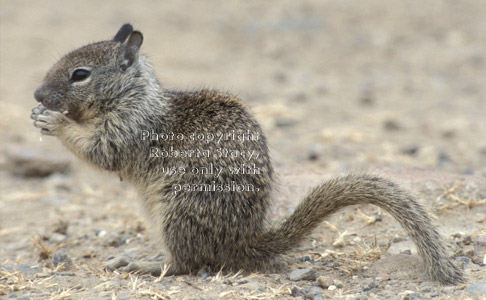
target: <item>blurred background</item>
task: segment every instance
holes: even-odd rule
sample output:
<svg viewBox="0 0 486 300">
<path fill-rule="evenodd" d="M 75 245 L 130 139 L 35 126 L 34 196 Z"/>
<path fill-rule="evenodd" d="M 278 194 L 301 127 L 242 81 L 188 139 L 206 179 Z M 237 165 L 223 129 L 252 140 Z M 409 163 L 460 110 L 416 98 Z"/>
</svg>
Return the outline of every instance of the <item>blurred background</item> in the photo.
<svg viewBox="0 0 486 300">
<path fill-rule="evenodd" d="M 23 148 L 54 151 L 62 156 L 71 157 L 56 139 L 47 137 L 40 144 L 38 130 L 33 127 L 29 116 L 31 107 L 36 105 L 33 94 L 49 67 L 67 52 L 87 43 L 111 38 L 123 22 L 131 22 L 145 37 L 143 50 L 150 58 L 163 85 L 170 89 L 216 88 L 235 93 L 247 103 L 263 125 L 269 141 L 275 165 L 284 168 L 314 168 L 331 172 L 376 169 L 383 167 L 440 169 L 462 173 L 486 175 L 486 6 L 481 0 L 451 1 L 351 1 L 347 0 L 259 1 L 15 1 L 1 0 L 0 53 L 0 142 L 3 148 L 14 145 Z M 2 150 L 0 161 L 7 160 Z"/>
</svg>

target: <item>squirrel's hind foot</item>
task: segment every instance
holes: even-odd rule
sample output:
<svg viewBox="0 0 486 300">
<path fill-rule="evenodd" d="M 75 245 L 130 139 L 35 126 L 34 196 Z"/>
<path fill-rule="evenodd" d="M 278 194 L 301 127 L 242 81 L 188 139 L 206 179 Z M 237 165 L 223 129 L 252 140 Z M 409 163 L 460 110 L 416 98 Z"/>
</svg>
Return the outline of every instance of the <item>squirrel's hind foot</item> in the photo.
<svg viewBox="0 0 486 300">
<path fill-rule="evenodd" d="M 176 275 L 180 274 L 175 267 L 171 265 L 164 261 L 143 261 L 131 262 L 124 257 L 119 257 L 111 260 L 105 265 L 104 270 L 107 271 L 111 271 L 118 270 L 123 272 L 127 272 L 139 274 L 149 274 L 153 276 L 160 276 L 163 272 L 165 277 L 166 276 Z"/>
</svg>

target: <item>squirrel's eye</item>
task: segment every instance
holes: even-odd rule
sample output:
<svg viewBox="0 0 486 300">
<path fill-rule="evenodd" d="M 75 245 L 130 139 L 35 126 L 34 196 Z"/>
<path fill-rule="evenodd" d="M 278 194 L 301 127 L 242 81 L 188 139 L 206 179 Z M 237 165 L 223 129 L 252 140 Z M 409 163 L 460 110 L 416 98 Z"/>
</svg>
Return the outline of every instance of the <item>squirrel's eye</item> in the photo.
<svg viewBox="0 0 486 300">
<path fill-rule="evenodd" d="M 84 80 L 90 76 L 90 71 L 85 69 L 77 69 L 72 73 L 71 77 L 71 81 L 75 82 Z"/>
</svg>

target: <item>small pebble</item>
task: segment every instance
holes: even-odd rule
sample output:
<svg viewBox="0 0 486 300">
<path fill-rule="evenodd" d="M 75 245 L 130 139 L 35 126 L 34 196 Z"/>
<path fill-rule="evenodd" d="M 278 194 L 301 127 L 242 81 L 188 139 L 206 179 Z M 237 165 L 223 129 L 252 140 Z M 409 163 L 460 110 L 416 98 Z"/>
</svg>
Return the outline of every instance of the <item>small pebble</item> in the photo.
<svg viewBox="0 0 486 300">
<path fill-rule="evenodd" d="M 393 238 L 392 243 L 397 243 L 407 240 L 403 237 L 401 237 L 397 236 Z"/>
<path fill-rule="evenodd" d="M 455 260 L 460 264 L 462 269 L 465 270 L 468 266 L 471 261 L 471 259 L 469 257 L 465 256 L 460 256 L 455 258 Z"/>
<path fill-rule="evenodd" d="M 363 106 L 373 106 L 373 105 L 375 101 L 372 95 L 368 93 L 366 93 L 362 95 L 361 96 L 359 99 L 360 104 Z"/>
<path fill-rule="evenodd" d="M 64 220 L 60 220 L 54 225 L 53 232 L 58 233 L 63 235 L 67 235 L 67 231 L 69 227 L 69 222 Z"/>
<path fill-rule="evenodd" d="M 395 243 L 394 243 L 388 248 L 387 253 L 392 255 L 397 254 L 401 254 L 408 255 L 412 254 L 413 255 L 417 255 L 416 245 L 410 240 L 405 240 Z"/>
<path fill-rule="evenodd" d="M 463 239 L 463 244 L 466 245 L 470 245 L 472 242 L 473 241 L 471 236 L 469 234 L 467 237 L 466 235 Z"/>
<path fill-rule="evenodd" d="M 441 166 L 451 161 L 451 160 L 450 156 L 446 153 L 441 151 L 438 156 L 438 165 Z"/>
<path fill-rule="evenodd" d="M 384 129 L 388 131 L 398 131 L 402 129 L 402 127 L 399 123 L 399 122 L 395 120 L 392 120 L 388 119 L 390 120 L 385 120 L 383 124 Z"/>
<path fill-rule="evenodd" d="M 466 290 L 470 293 L 477 296 L 486 296 L 486 282 L 476 282 L 478 283 L 473 283 L 466 286 Z"/>
<path fill-rule="evenodd" d="M 306 268 L 304 269 L 297 269 L 292 271 L 289 275 L 289 279 L 293 281 L 304 280 L 314 280 L 315 278 L 316 271 L 312 268 Z"/>
<path fill-rule="evenodd" d="M 472 248 L 466 248 L 468 249 L 464 249 L 463 254 L 468 257 L 471 258 L 474 256 L 474 249 Z"/>
<path fill-rule="evenodd" d="M 401 148 L 401 153 L 407 155 L 412 156 L 416 156 L 419 150 L 419 147 L 415 145 L 411 145 L 413 146 L 408 146 L 402 149 Z"/>
<path fill-rule="evenodd" d="M 322 156 L 324 149 L 323 145 L 319 143 L 312 143 L 309 148 L 308 155 L 308 159 L 311 161 L 315 161 L 319 159 Z"/>
<path fill-rule="evenodd" d="M 313 286 L 309 288 L 307 288 L 305 293 L 306 299 L 314 299 L 312 298 L 316 296 L 314 295 L 320 295 L 322 291 L 321 287 Z"/>
<path fill-rule="evenodd" d="M 378 285 L 374 282 L 372 282 L 361 290 L 364 292 L 367 292 L 377 287 Z"/>
<path fill-rule="evenodd" d="M 301 289 L 295 286 L 291 289 L 291 295 L 294 297 L 298 297 L 300 296 L 302 292 Z"/>
<path fill-rule="evenodd" d="M 452 130 L 446 130 L 444 131 L 443 131 L 441 135 L 442 135 L 443 139 L 444 138 L 450 139 L 455 137 L 457 133 Z"/>
<path fill-rule="evenodd" d="M 276 127 L 288 127 L 293 126 L 298 123 L 297 122 L 297 121 L 286 118 L 281 117 L 277 117 L 274 122 Z"/>
<path fill-rule="evenodd" d="M 342 288 L 343 286 L 343 282 L 341 280 L 335 279 L 333 281 L 334 285 L 338 288 Z"/>
<path fill-rule="evenodd" d="M 461 238 L 466 234 L 462 232 L 458 232 L 453 234 L 452 235 L 452 236 L 454 239 Z"/>
<path fill-rule="evenodd" d="M 64 268 L 68 268 L 72 266 L 73 265 L 73 261 L 72 260 L 67 253 L 68 252 L 64 249 L 60 249 L 53 254 L 52 258 L 52 262 L 54 266 L 59 266 L 57 265 L 63 264 Z"/>
<path fill-rule="evenodd" d="M 50 235 L 49 240 L 50 242 L 58 244 L 66 240 L 66 235 L 59 233 L 55 232 Z"/>
<path fill-rule="evenodd" d="M 376 281 L 386 281 L 390 280 L 390 275 L 385 273 L 381 274 L 380 274 L 376 277 Z"/>
<path fill-rule="evenodd" d="M 317 279 L 317 283 L 321 288 L 326 289 L 330 286 L 334 284 L 333 280 L 330 277 L 326 276 L 319 276 Z"/>
<path fill-rule="evenodd" d="M 310 256 L 303 256 L 305 257 L 300 257 L 299 256 L 298 261 L 302 263 L 302 262 L 306 262 L 311 261 L 311 260 Z"/>
<path fill-rule="evenodd" d="M 401 299 L 405 300 L 422 299 L 424 298 L 418 293 L 411 293 L 406 295 Z"/>
<path fill-rule="evenodd" d="M 105 230 L 95 229 L 95 234 L 96 236 L 101 238 L 107 235 L 107 232 Z"/>
</svg>

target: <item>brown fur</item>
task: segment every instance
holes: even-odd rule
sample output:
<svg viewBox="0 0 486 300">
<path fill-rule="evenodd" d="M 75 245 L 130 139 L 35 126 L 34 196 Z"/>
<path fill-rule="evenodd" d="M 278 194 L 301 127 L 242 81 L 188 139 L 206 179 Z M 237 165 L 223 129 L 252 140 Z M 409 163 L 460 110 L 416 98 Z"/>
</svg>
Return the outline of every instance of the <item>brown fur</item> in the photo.
<svg viewBox="0 0 486 300">
<path fill-rule="evenodd" d="M 33 109 L 34 124 L 45 134 L 56 136 L 80 158 L 102 169 L 115 172 L 135 185 L 140 193 L 147 211 L 170 255 L 167 261 L 171 265 L 170 274 L 192 273 L 205 266 L 217 271 L 223 266 L 230 270 L 265 270 L 276 257 L 296 247 L 327 216 L 346 206 L 364 203 L 379 206 L 393 215 L 407 231 L 416 243 L 431 278 L 445 284 L 464 282 L 464 276 L 448 256 L 439 236 L 423 208 L 405 191 L 386 179 L 368 175 L 351 175 L 331 180 L 314 189 L 303 201 L 292 215 L 279 227 L 267 229 L 265 219 L 268 208 L 273 172 L 265 138 L 259 125 L 238 99 L 231 95 L 214 91 L 178 92 L 163 89 L 144 56 L 139 53 L 143 35 L 127 24 L 123 26 L 113 40 L 88 45 L 70 53 L 59 61 L 48 73 L 42 85 L 35 93 L 36 99 L 42 103 Z M 213 154 L 218 148 L 257 151 L 259 155 L 258 159 L 246 160 L 241 157 L 216 158 L 212 157 L 165 158 L 149 156 L 153 147 L 179 150 L 210 149 Z M 257 140 L 241 142 L 230 139 L 217 143 L 197 140 L 187 141 L 142 139 L 144 131 L 181 134 L 187 137 L 193 133 L 226 133 L 234 131 L 238 133 L 249 132 L 260 135 Z M 174 191 L 174 184 L 209 184 L 213 183 L 236 183 L 252 185 L 255 191 L 235 192 Z M 174 167 L 203 167 L 211 164 L 224 169 L 219 177 L 188 174 L 165 174 L 161 168 Z M 228 166 L 237 166 L 243 163 L 255 163 L 261 174 L 235 175 L 230 172 Z M 87 78 L 80 80 L 70 74 L 80 69 L 90 73 Z"/>
</svg>

